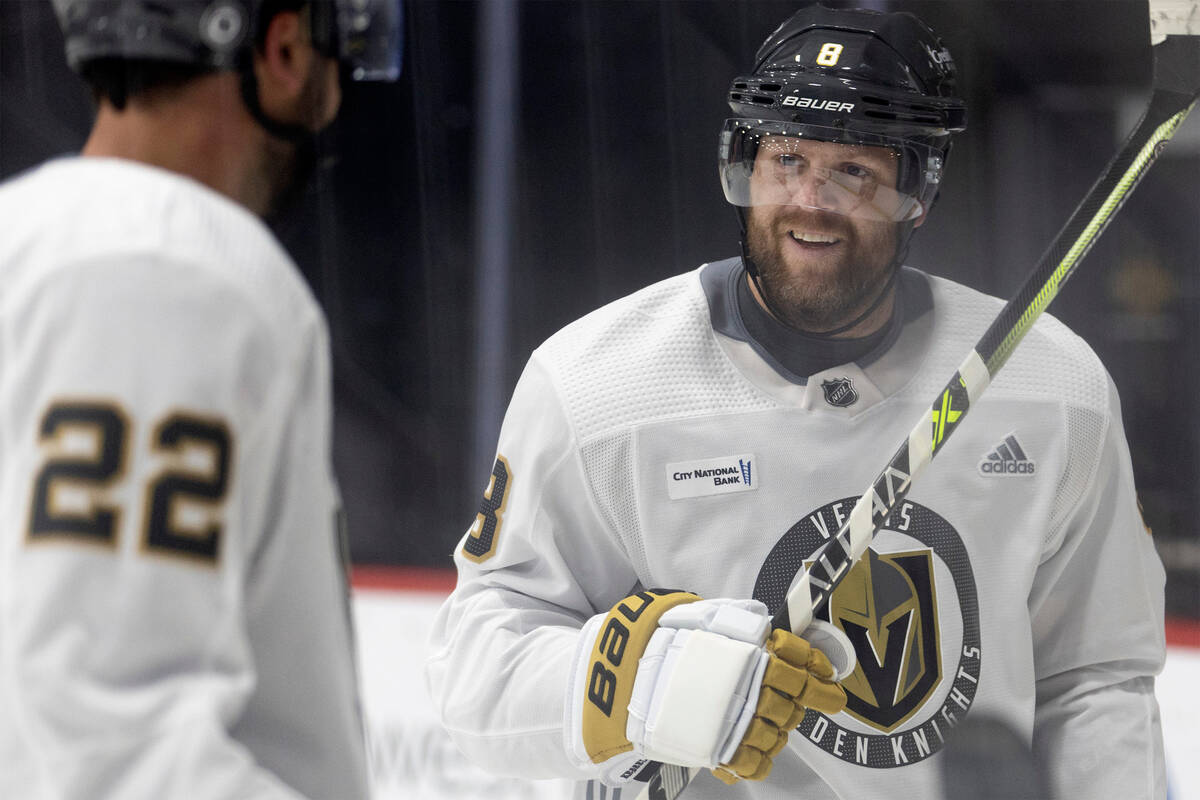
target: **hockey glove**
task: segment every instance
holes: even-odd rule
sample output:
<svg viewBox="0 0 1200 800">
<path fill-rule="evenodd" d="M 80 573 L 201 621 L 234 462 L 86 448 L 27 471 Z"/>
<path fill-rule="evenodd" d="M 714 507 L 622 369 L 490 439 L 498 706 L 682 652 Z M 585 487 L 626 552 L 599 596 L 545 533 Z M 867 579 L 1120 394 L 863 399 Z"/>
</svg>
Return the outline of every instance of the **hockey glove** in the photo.
<svg viewBox="0 0 1200 800">
<path fill-rule="evenodd" d="M 576 652 L 565 722 L 568 752 L 573 762 L 612 786 L 632 781 L 650 760 L 709 769 L 727 784 L 742 779 L 761 780 L 769 774 L 772 758 L 780 751 L 808 708 L 831 714 L 841 711 L 847 699 L 838 682 L 853 670 L 853 651 L 844 633 L 822 622 L 821 637 L 838 663 L 837 670 L 826 655 L 801 638 L 782 630 L 771 631 L 767 607 L 757 600 L 703 600 L 691 593 L 650 590 L 623 599 L 606 614 L 597 614 L 584 625 Z"/>
</svg>

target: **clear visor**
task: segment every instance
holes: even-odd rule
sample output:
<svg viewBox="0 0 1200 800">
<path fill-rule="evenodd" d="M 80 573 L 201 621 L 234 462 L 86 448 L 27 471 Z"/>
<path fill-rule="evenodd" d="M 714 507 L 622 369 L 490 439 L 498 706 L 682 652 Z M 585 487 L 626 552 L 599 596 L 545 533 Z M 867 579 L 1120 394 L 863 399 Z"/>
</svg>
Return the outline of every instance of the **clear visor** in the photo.
<svg viewBox="0 0 1200 800">
<path fill-rule="evenodd" d="M 356 81 L 393 81 L 399 76 L 401 67 L 403 20 L 399 0 L 336 0 L 339 59 L 348 66 L 351 77 Z"/>
<path fill-rule="evenodd" d="M 728 202 L 741 207 L 791 205 L 875 221 L 898 222 L 920 218 L 936 191 L 941 173 L 941 155 L 925 145 L 879 136 L 814 125 L 765 120 L 731 119 L 725 123 L 720 140 L 719 166 L 722 185 Z M 896 188 L 904 184 L 909 192 Z"/>
</svg>

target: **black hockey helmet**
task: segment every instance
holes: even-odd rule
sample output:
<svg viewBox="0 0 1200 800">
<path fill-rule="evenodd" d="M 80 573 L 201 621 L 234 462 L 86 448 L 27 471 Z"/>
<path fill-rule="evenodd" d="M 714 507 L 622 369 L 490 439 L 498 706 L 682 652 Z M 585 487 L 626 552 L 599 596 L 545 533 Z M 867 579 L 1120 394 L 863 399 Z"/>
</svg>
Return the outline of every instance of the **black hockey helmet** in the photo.
<svg viewBox="0 0 1200 800">
<path fill-rule="evenodd" d="M 823 174 L 821 208 L 869 218 L 910 223 L 930 207 L 940 184 L 952 134 L 966 129 L 966 104 L 956 96 L 955 67 L 950 54 L 933 32 L 912 14 L 858 10 L 836 10 L 813 4 L 797 12 L 774 31 L 758 50 L 752 73 L 734 78 L 727 99 L 736 117 L 726 121 L 721 133 L 719 152 L 720 177 L 727 200 L 741 209 L 756 204 L 789 204 L 789 147 L 805 139 L 888 148 L 899 161 L 897 187 L 875 185 L 862 175 L 828 171 Z M 758 153 L 764 145 L 780 151 L 782 165 L 775 165 L 777 181 L 762 181 L 752 197 L 750 180 Z"/>
<path fill-rule="evenodd" d="M 52 0 L 65 37 L 67 62 L 78 72 L 91 60 L 110 59 L 158 61 L 214 69 L 243 69 L 253 47 L 264 0 Z M 342 62 L 354 80 L 394 80 L 400 72 L 402 20 L 399 0 L 310 0 L 314 44 L 319 51 Z"/>
</svg>

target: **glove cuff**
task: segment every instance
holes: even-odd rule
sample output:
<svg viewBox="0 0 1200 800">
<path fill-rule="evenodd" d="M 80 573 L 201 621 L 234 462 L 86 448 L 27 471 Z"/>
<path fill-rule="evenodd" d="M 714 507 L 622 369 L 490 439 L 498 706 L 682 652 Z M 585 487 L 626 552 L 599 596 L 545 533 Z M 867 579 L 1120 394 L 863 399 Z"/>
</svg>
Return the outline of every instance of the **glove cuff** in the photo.
<svg viewBox="0 0 1200 800">
<path fill-rule="evenodd" d="M 568 739 L 568 753 L 577 765 L 594 770 L 601 764 L 602 780 L 618 783 L 632 779 L 646 759 L 632 752 L 633 746 L 626 736 L 628 712 L 639 661 L 658 625 L 660 617 L 673 607 L 699 600 L 698 596 L 690 593 L 647 590 L 619 601 L 607 614 L 599 614 L 589 619 L 581 632 L 571 676 L 564 732 Z"/>
</svg>

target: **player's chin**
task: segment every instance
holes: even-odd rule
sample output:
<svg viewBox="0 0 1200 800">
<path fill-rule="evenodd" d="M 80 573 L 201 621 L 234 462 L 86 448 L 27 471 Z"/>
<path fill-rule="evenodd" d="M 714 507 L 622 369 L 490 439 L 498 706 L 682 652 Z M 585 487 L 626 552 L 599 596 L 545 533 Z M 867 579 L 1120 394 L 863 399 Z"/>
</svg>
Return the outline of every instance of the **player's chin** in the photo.
<svg viewBox="0 0 1200 800">
<path fill-rule="evenodd" d="M 843 243 L 832 244 L 816 247 L 797 244 L 790 240 L 781 243 L 780 261 L 786 266 L 787 273 L 796 280 L 836 281 L 837 276 L 845 270 L 847 249 Z"/>
<path fill-rule="evenodd" d="M 819 310 L 823 312 L 831 308 L 836 308 L 847 292 L 839 271 L 835 268 L 824 268 L 811 264 L 799 265 L 788 263 L 785 271 L 762 276 L 771 294 L 789 306 L 795 306 L 805 317 Z"/>
</svg>

